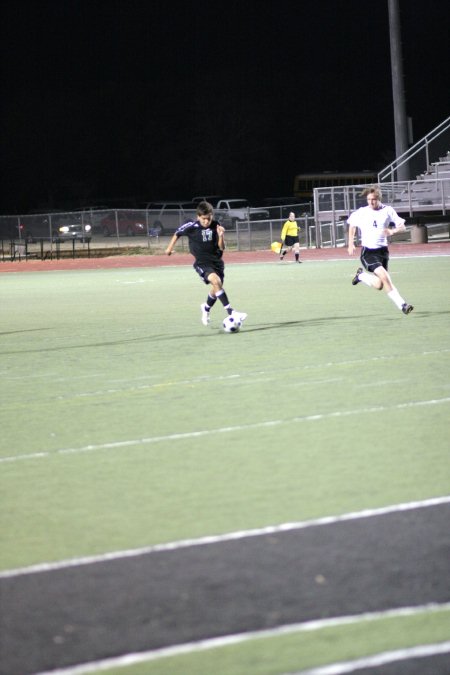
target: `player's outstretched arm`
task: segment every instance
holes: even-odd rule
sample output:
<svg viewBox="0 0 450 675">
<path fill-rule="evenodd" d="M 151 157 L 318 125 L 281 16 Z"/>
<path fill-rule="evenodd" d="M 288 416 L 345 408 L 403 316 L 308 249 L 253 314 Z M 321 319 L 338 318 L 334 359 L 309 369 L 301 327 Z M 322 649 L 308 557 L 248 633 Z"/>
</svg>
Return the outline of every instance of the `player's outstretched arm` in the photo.
<svg viewBox="0 0 450 675">
<path fill-rule="evenodd" d="M 355 251 L 355 247 L 354 240 L 355 235 L 356 227 L 353 225 L 349 226 L 348 235 L 348 253 L 349 255 L 353 255 Z"/>
<path fill-rule="evenodd" d="M 174 247 L 178 239 L 179 238 L 175 235 L 174 234 L 168 245 L 166 249 L 165 248 L 165 253 L 169 256 L 172 254 L 173 250 Z"/>
</svg>

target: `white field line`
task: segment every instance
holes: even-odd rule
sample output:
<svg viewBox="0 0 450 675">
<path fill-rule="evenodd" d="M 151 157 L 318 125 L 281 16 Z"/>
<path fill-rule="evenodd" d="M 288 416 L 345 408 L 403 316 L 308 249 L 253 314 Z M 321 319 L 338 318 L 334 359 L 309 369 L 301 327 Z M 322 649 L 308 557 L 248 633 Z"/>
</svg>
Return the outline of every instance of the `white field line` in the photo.
<svg viewBox="0 0 450 675">
<path fill-rule="evenodd" d="M 210 535 L 195 539 L 182 540 L 133 549 L 109 552 L 98 555 L 52 562 L 46 562 L 26 567 L 0 571 L 0 578 L 8 578 L 51 571 L 133 557 L 137 557 L 160 552 L 174 551 L 191 547 L 203 546 L 286 532 L 341 523 L 419 509 L 450 504 L 450 494 L 425 500 L 403 503 L 377 508 L 337 515 L 327 516 L 312 520 L 278 524 L 249 530 L 238 531 L 217 535 Z"/>
<path fill-rule="evenodd" d="M 148 279 L 144 279 L 140 278 L 141 279 L 126 281 L 128 280 L 116 279 L 116 282 L 121 284 L 124 285 L 131 285 L 141 283 L 145 283 L 149 280 Z"/>
<path fill-rule="evenodd" d="M 412 253 L 404 254 L 400 253 L 396 254 L 390 249 L 390 260 L 413 260 L 416 258 L 435 258 L 450 257 L 450 253 L 441 252 L 442 248 L 430 253 Z M 358 263 L 360 257 L 356 255 L 355 256 L 326 258 L 303 258 L 303 263 L 309 264 L 319 263 L 354 262 Z M 279 256 L 275 254 L 273 260 L 269 259 L 265 260 L 246 261 L 230 260 L 226 262 L 227 266 L 232 265 L 248 265 L 279 264 Z M 179 267 L 184 265 L 166 265 L 163 267 Z M 307 251 L 306 247 L 300 247 L 300 253 Z M 287 265 L 294 264 L 294 261 L 285 261 Z M 429 246 L 433 247 L 433 241 Z M 189 266 L 189 261 L 185 263 Z"/>
<path fill-rule="evenodd" d="M 239 384 L 248 385 L 265 382 L 274 382 L 282 370 L 277 373 L 270 371 L 266 373 L 231 374 L 224 376 L 201 376 L 186 380 L 176 380 L 138 385 L 131 385 L 120 388 L 113 388 L 65 394 L 55 394 L 39 400 L 44 401 L 75 401 L 79 399 L 93 398 L 97 399 L 101 397 L 128 394 L 138 394 L 155 389 L 160 390 L 174 388 L 179 389 L 184 386 L 191 387 L 197 384 L 205 384 L 219 382 L 232 386 L 239 380 Z M 296 379 L 288 386 L 301 387 L 321 386 L 344 381 L 344 377 L 332 377 L 317 379 Z M 21 407 L 30 402 L 36 402 L 30 392 L 28 400 L 21 395 L 20 402 Z M 388 381 L 381 383 L 384 385 L 392 383 L 403 383 L 409 381 L 409 377 L 404 379 Z M 11 402 L 10 409 L 16 410 L 17 404 Z M 63 382 L 69 380 L 61 379 L 53 382 Z M 357 387 L 364 388 L 365 384 L 358 384 Z M 8 410 L 5 403 L 3 411 Z"/>
<path fill-rule="evenodd" d="M 285 675 L 342 675 L 356 671 L 354 670 L 366 669 L 370 667 L 375 667 L 411 659 L 423 658 L 438 655 L 450 653 L 450 642 L 439 643 L 426 645 L 421 645 L 409 648 L 386 652 L 348 662 L 342 662 L 312 669 L 299 671 Z"/>
<path fill-rule="evenodd" d="M 106 394 L 139 391 L 156 388 L 164 388 L 195 384 L 237 379 L 252 382 L 252 377 L 259 376 L 269 377 L 280 373 L 280 369 L 275 370 L 270 369 L 259 371 L 251 371 L 244 373 L 236 373 L 215 376 L 206 374 L 183 380 L 171 380 L 145 383 L 137 385 L 132 384 L 141 380 L 155 380 L 157 376 L 153 375 L 139 376 L 131 379 L 111 380 L 111 383 L 126 383 L 128 387 L 113 387 L 106 389 L 76 393 L 70 397 L 74 399 L 78 397 L 98 397 Z M 283 368 L 281 372 L 287 371 L 291 373 L 318 370 L 325 368 L 356 366 L 370 362 L 381 362 L 402 359 L 416 358 L 448 354 L 450 349 L 434 350 L 392 354 L 374 356 L 370 358 L 333 361 L 315 364 L 307 364 L 293 368 Z M 92 378 L 102 375 L 97 373 L 71 377 L 70 380 L 51 373 L 13 375 L 8 371 L 4 371 L 2 376 L 10 381 L 24 379 L 29 379 L 33 377 L 41 379 L 50 379 L 55 382 L 64 382 L 84 378 Z M 55 396 L 54 399 L 61 399 L 63 396 Z"/>
<path fill-rule="evenodd" d="M 253 640 L 272 638 L 302 632 L 310 632 L 328 628 L 386 619 L 414 616 L 431 612 L 446 611 L 450 610 L 450 603 L 440 604 L 433 603 L 421 606 L 398 608 L 398 609 L 352 615 L 280 626 L 275 628 L 232 635 L 176 645 L 169 647 L 136 653 L 132 653 L 66 668 L 38 673 L 35 675 L 81 675 L 112 668 L 125 667 L 159 659 L 198 652 L 239 644 Z M 423 646 L 424 649 L 429 648 L 431 654 L 438 653 L 446 653 L 448 643 L 441 643 L 441 645 L 433 645 Z M 319 671 L 307 671 L 301 674 L 306 675 L 306 672 L 318 675 Z M 326 675 L 334 675 L 334 671 L 329 671 Z M 335 671 L 339 673 L 352 671 Z M 325 670 L 321 675 L 325 675 Z"/>
<path fill-rule="evenodd" d="M 450 254 L 437 251 L 433 253 L 425 253 L 423 254 L 417 253 L 413 255 L 393 254 L 390 250 L 390 260 L 406 260 L 411 261 L 417 258 L 441 258 L 450 257 Z M 359 256 L 347 257 L 349 258 L 344 257 L 315 259 L 315 258 L 307 259 L 303 258 L 303 263 L 309 265 L 317 263 L 332 263 L 341 262 L 346 263 L 350 262 L 359 263 Z M 237 265 L 252 265 L 279 264 L 278 256 L 275 256 L 275 260 L 255 260 L 254 262 L 242 261 L 231 261 L 226 262 L 226 266 Z M 287 265 L 294 264 L 294 261 L 285 261 Z M 300 254 L 306 249 L 302 248 L 301 247 Z"/>
<path fill-rule="evenodd" d="M 118 441 L 89 445 L 76 448 L 64 448 L 51 451 L 42 451 L 25 455 L 7 456 L 0 458 L 0 464 L 28 460 L 48 458 L 59 455 L 75 454 L 106 450 L 113 450 L 126 447 L 139 446 L 150 444 L 197 438 L 235 432 L 241 433 L 257 429 L 281 426 L 286 424 L 321 421 L 331 419 L 337 419 L 351 416 L 417 408 L 418 407 L 441 405 L 450 403 L 450 396 L 439 399 L 432 399 L 420 401 L 411 401 L 394 405 L 374 406 L 341 411 L 335 411 L 303 416 L 296 416 L 291 418 L 268 420 L 254 423 L 194 431 Z"/>
</svg>

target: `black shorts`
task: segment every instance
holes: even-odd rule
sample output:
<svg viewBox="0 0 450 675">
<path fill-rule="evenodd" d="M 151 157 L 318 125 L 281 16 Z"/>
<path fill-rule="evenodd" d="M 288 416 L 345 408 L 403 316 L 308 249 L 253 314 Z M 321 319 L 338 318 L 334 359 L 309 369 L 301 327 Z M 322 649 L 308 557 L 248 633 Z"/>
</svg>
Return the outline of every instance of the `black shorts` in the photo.
<svg viewBox="0 0 450 675">
<path fill-rule="evenodd" d="M 370 249 L 363 246 L 361 253 L 360 259 L 363 266 L 367 271 L 374 272 L 377 268 L 381 266 L 388 271 L 389 252 L 387 247 L 383 247 L 376 249 Z"/>
<path fill-rule="evenodd" d="M 208 276 L 212 273 L 217 274 L 223 284 L 224 278 L 224 264 L 223 260 L 219 260 L 200 263 L 196 261 L 193 266 L 198 275 L 201 277 L 205 284 L 209 284 Z"/>
<path fill-rule="evenodd" d="M 286 235 L 284 243 L 285 246 L 290 247 L 294 246 L 294 244 L 299 243 L 299 236 Z"/>
</svg>

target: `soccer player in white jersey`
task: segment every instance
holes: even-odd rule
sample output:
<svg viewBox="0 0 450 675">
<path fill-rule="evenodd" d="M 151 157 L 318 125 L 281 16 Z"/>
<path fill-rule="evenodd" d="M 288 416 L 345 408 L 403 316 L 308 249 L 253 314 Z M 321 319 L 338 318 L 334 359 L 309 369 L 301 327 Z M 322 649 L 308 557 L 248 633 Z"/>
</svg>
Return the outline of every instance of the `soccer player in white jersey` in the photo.
<svg viewBox="0 0 450 675">
<path fill-rule="evenodd" d="M 355 251 L 354 237 L 357 229 L 359 229 L 362 248 L 360 258 L 363 267 L 358 268 L 351 284 L 356 285 L 361 282 L 368 286 L 378 290 L 384 289 L 390 299 L 404 314 L 408 314 L 413 310 L 413 306 L 407 303 L 393 284 L 388 271 L 389 252 L 388 247 L 388 239 L 397 233 L 405 230 L 405 222 L 392 207 L 381 203 L 381 191 L 379 187 L 373 186 L 364 190 L 363 195 L 367 196 L 367 206 L 362 207 L 352 213 L 348 219 L 348 255 L 354 255 Z"/>
</svg>

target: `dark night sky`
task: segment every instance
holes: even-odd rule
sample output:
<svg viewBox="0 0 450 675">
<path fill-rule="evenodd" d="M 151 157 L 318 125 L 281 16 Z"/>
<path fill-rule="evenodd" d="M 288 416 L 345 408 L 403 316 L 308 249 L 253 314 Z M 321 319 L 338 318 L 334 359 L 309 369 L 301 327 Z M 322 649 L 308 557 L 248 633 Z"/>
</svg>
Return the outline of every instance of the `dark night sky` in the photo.
<svg viewBox="0 0 450 675">
<path fill-rule="evenodd" d="M 79 202 L 102 203 L 102 198 L 138 197 L 144 201 L 161 198 L 184 199 L 202 193 L 260 197 L 292 194 L 294 174 L 307 171 L 379 169 L 392 160 L 395 148 L 389 39 L 388 0 L 296 0 L 230 0 L 217 4 L 208 0 L 4 0 L 1 25 L 2 71 L 2 119 L 1 152 L 3 193 L 1 213 L 12 213 Z M 400 0 L 406 111 L 412 118 L 415 142 L 450 115 L 449 48 L 450 3 L 446 0 Z"/>
</svg>

